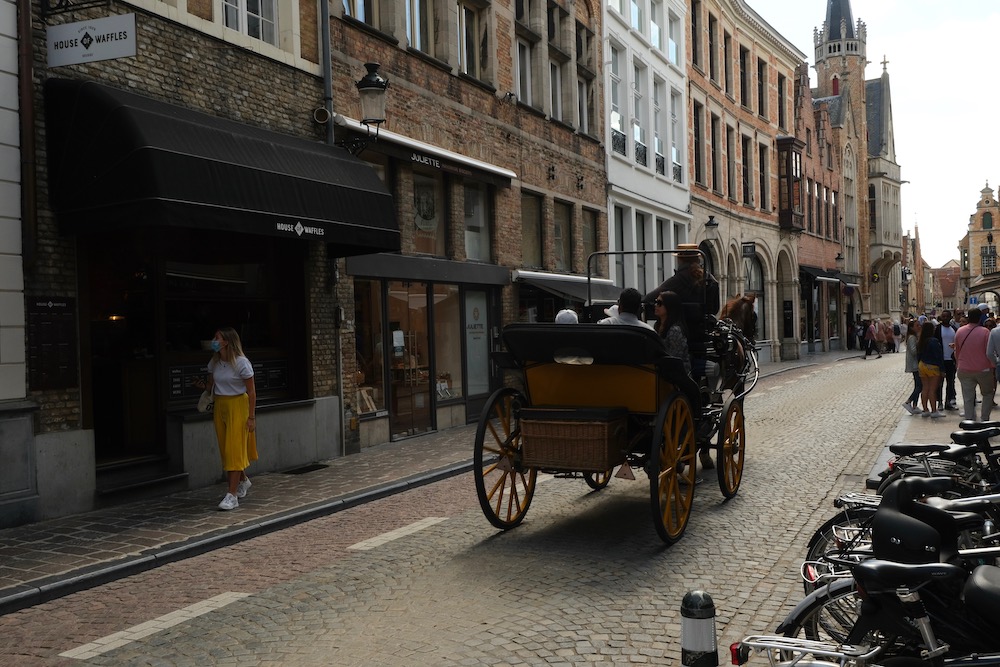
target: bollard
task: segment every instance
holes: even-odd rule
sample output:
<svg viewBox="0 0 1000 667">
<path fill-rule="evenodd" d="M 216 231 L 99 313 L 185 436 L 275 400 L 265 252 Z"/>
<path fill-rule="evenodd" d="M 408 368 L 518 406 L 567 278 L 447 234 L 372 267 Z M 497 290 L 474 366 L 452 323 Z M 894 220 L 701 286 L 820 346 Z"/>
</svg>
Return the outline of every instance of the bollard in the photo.
<svg viewBox="0 0 1000 667">
<path fill-rule="evenodd" d="M 715 606 L 711 597 L 706 591 L 696 590 L 685 594 L 681 606 L 681 664 L 685 667 L 718 667 L 719 661 L 717 646 L 715 622 Z"/>
</svg>

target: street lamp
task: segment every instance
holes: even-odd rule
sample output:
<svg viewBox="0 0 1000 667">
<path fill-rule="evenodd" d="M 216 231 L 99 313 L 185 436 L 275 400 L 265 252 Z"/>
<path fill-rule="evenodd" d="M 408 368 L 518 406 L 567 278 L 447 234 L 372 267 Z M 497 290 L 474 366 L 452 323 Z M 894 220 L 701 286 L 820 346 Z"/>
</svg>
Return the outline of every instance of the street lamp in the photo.
<svg viewBox="0 0 1000 667">
<path fill-rule="evenodd" d="M 361 116 L 360 123 L 366 127 L 366 137 L 354 137 L 341 143 L 352 155 L 359 155 L 369 143 L 377 141 L 380 125 L 386 121 L 386 92 L 390 82 L 378 72 L 380 63 L 365 63 L 366 73 L 355 85 L 358 90 L 361 104 Z M 376 127 L 373 135 L 371 131 L 372 126 Z"/>
</svg>

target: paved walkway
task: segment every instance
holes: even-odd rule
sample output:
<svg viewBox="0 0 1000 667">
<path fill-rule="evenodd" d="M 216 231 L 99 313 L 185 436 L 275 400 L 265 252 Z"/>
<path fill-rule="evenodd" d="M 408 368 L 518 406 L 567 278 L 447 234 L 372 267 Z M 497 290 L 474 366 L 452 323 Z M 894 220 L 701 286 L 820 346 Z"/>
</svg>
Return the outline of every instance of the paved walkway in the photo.
<svg viewBox="0 0 1000 667">
<path fill-rule="evenodd" d="M 0 615 L 178 560 L 464 472 L 471 468 L 476 425 L 470 425 L 365 449 L 359 454 L 321 462 L 317 469 L 299 474 L 268 473 L 254 476 L 250 499 L 233 512 L 220 512 L 215 508 L 222 494 L 222 484 L 0 531 Z M 957 426 L 957 413 L 949 413 L 948 419 L 938 421 L 910 416 L 900 408 L 900 424 L 890 442 L 947 441 L 949 432 Z M 861 361 L 859 353 L 842 351 L 807 355 L 798 361 L 761 364 L 764 376 L 799 368 L 851 358 L 887 370 L 886 360 Z M 892 369 L 901 371 L 903 355 L 887 355 L 899 362 Z"/>
</svg>

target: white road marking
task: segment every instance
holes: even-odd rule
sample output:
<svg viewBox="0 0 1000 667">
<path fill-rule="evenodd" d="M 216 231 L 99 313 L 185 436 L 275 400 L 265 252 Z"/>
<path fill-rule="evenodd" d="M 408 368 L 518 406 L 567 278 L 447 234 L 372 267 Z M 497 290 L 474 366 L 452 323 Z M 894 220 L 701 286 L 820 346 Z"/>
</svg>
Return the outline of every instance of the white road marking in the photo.
<svg viewBox="0 0 1000 667">
<path fill-rule="evenodd" d="M 403 527 L 363 541 L 354 544 L 347 547 L 348 549 L 359 550 L 369 550 L 405 536 L 412 534 L 429 527 L 447 520 L 447 517 L 429 517 Z"/>
<path fill-rule="evenodd" d="M 59 654 L 60 657 L 83 660 L 92 658 L 197 617 L 217 610 L 239 600 L 248 597 L 250 593 L 227 592 L 189 606 L 127 629 L 101 638 L 89 643 Z"/>
</svg>

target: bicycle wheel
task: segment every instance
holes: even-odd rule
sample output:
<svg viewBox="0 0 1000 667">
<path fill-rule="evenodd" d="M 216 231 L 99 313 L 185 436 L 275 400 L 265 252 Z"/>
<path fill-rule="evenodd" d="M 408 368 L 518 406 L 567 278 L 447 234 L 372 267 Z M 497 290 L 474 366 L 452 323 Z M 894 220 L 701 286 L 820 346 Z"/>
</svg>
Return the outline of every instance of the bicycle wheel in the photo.
<svg viewBox="0 0 1000 667">
<path fill-rule="evenodd" d="M 808 594 L 825 583 L 819 576 L 823 574 L 818 567 L 810 566 L 810 563 L 822 562 L 825 555 L 831 552 L 847 552 L 856 553 L 863 549 L 870 538 L 870 524 L 876 508 L 872 507 L 845 508 L 824 523 L 816 530 L 808 543 L 803 571 L 805 593 Z"/>
<path fill-rule="evenodd" d="M 894 644 L 895 637 L 889 637 L 878 631 L 867 631 L 862 638 L 849 641 L 852 632 L 861 615 L 861 600 L 854 578 L 836 580 L 810 593 L 785 619 L 778 627 L 777 632 L 787 637 L 794 637 L 818 641 L 858 645 L 864 644 L 873 647 L 883 647 L 878 655 Z"/>
</svg>

